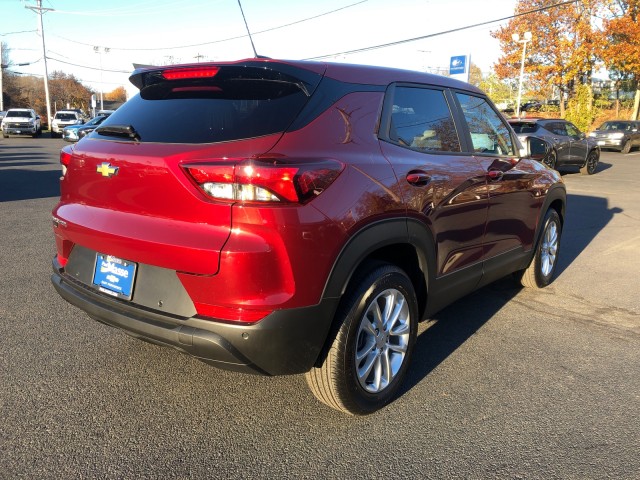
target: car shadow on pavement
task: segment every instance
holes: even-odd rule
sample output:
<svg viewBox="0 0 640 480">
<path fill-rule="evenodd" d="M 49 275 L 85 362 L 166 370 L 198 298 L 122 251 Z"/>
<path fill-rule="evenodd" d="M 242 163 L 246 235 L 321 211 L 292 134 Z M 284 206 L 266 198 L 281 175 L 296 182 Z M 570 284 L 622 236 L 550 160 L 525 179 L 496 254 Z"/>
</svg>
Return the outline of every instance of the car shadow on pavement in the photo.
<svg viewBox="0 0 640 480">
<path fill-rule="evenodd" d="M 569 166 L 563 166 L 558 169 L 558 171 L 562 176 L 569 175 L 582 175 L 579 167 Z M 598 173 L 609 169 L 613 166 L 611 163 L 607 163 L 600 161 L 599 162 L 593 175 L 597 175 Z"/>
<path fill-rule="evenodd" d="M 404 395 L 423 380 L 430 372 L 436 368 L 472 336 L 513 298 L 521 289 L 509 275 L 461 299 L 434 315 L 424 331 L 419 334 L 407 378 L 400 390 L 400 395 Z M 567 195 L 567 206 L 556 275 L 561 275 L 587 247 L 596 236 L 602 231 L 615 215 L 624 212 L 620 207 L 611 207 L 606 198 L 571 194 Z"/>
<path fill-rule="evenodd" d="M 55 197 L 60 195 L 59 181 L 60 175 L 60 170 L 33 170 L 11 169 L 2 169 L 0 172 L 0 202 L 42 198 Z"/>
</svg>

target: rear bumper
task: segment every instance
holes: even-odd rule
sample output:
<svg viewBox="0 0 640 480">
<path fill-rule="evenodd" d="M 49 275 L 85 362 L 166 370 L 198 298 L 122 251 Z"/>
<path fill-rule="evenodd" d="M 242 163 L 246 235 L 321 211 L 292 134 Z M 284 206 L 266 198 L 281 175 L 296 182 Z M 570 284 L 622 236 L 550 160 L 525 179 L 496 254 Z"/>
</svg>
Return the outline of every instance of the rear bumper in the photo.
<svg viewBox="0 0 640 480">
<path fill-rule="evenodd" d="M 195 317 L 184 318 L 166 314 L 120 300 L 110 298 L 67 277 L 58 263 L 54 258 L 51 281 L 56 290 L 65 300 L 81 309 L 97 321 L 123 330 L 130 335 L 158 344 L 171 347 L 223 369 L 270 375 L 296 374 L 308 371 L 315 363 L 325 342 L 338 299 L 326 300 L 315 306 L 274 312 L 257 323 L 250 325 L 211 320 Z"/>
</svg>

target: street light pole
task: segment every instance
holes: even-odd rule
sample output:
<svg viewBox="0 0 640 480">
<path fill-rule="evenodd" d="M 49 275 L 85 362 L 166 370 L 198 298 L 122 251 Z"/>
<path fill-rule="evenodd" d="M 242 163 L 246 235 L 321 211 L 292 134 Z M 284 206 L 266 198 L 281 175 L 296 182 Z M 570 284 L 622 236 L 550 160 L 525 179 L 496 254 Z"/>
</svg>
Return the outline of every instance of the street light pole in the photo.
<svg viewBox="0 0 640 480">
<path fill-rule="evenodd" d="M 100 109 L 104 111 L 103 98 L 103 93 L 104 87 L 103 78 L 102 55 L 102 53 L 109 53 L 110 49 L 106 47 L 93 46 L 94 52 L 99 54 L 100 64 L 100 75 L 101 79 L 100 96 Z"/>
<path fill-rule="evenodd" d="M 523 45 L 520 73 L 518 94 L 517 101 L 516 115 L 519 119 L 520 115 L 520 111 L 522 91 L 525 58 L 526 54 L 526 46 L 527 42 L 531 41 L 532 37 L 531 32 L 525 32 L 522 40 L 517 33 L 512 35 L 512 39 L 516 42 L 524 44 Z"/>
</svg>

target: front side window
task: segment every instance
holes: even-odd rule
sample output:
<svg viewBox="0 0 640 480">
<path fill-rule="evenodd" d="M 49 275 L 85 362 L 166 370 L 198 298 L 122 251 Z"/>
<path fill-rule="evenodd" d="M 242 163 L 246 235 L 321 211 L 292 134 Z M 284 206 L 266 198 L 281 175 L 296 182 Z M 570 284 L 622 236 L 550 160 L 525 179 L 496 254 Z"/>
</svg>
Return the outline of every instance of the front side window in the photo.
<svg viewBox="0 0 640 480">
<path fill-rule="evenodd" d="M 567 123 L 566 126 L 567 131 L 569 136 L 571 136 L 575 138 L 581 137 L 581 133 L 577 127 L 570 123 Z"/>
<path fill-rule="evenodd" d="M 391 140 L 401 145 L 417 150 L 427 152 L 461 152 L 460 143 L 450 110 L 443 91 L 431 89 L 414 87 L 397 87 L 394 93 L 389 136 Z"/>
<path fill-rule="evenodd" d="M 462 93 L 456 93 L 457 97 L 460 103 L 467 123 L 469 128 L 474 152 L 478 154 L 505 155 L 515 155 L 516 151 L 508 128 L 499 115 L 489 104 L 485 99 Z"/>
</svg>

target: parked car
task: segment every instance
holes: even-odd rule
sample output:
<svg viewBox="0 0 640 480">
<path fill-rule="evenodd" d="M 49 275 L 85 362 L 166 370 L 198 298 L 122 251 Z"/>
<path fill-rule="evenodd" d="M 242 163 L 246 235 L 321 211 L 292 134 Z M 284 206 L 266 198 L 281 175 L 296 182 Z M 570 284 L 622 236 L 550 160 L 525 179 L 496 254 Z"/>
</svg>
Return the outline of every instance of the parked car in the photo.
<svg viewBox="0 0 640 480">
<path fill-rule="evenodd" d="M 79 134 L 79 131 L 82 129 L 84 137 L 88 132 L 92 131 L 106 119 L 110 115 L 106 114 L 101 114 L 103 115 L 98 115 L 86 123 L 78 125 L 71 125 L 64 128 L 63 131 L 62 138 L 66 141 L 71 142 L 75 142 L 82 138 Z"/>
<path fill-rule="evenodd" d="M 542 105 L 539 101 L 532 100 L 524 103 L 521 107 L 521 111 L 526 112 L 537 112 L 541 109 Z"/>
<path fill-rule="evenodd" d="M 545 158 L 544 162 L 550 167 L 555 169 L 566 166 L 578 166 L 583 174 L 592 174 L 596 172 L 600 156 L 600 149 L 596 141 L 586 136 L 574 125 L 570 122 L 562 119 L 550 119 L 529 118 L 525 119 L 512 119 L 508 121 L 521 139 L 531 135 L 544 139 L 550 143 L 553 148 L 550 155 Z"/>
<path fill-rule="evenodd" d="M 625 154 L 629 153 L 633 147 L 640 146 L 640 121 L 634 121 L 617 120 L 605 122 L 596 130 L 588 135 L 602 148 L 617 150 Z"/>
<path fill-rule="evenodd" d="M 549 285 L 555 273 L 565 212 L 566 190 L 559 173 L 528 157 L 542 158 L 551 151 L 549 143 L 532 136 L 524 139 L 525 148 L 484 92 L 468 84 L 437 75 L 377 67 L 268 59 L 251 59 L 235 62 L 137 69 L 129 79 L 141 90 L 82 141 L 61 149 L 61 199 L 52 212 L 57 252 L 53 261 L 52 283 L 61 296 L 95 319 L 153 343 L 170 346 L 221 368 L 270 375 L 305 373 L 310 390 L 326 405 L 350 414 L 368 414 L 391 402 L 405 377 L 417 337 L 417 325 L 454 300 L 505 275 L 513 275 L 522 284 L 537 288 Z"/>
<path fill-rule="evenodd" d="M 84 121 L 80 113 L 76 110 L 63 110 L 55 113 L 54 117 L 51 123 L 51 137 L 61 137 L 63 133 L 64 128 L 68 126 L 75 125 L 80 125 L 84 123 Z"/>
<path fill-rule="evenodd" d="M 14 108 L 7 110 L 1 122 L 1 128 L 4 138 L 7 138 L 11 135 L 30 135 L 35 138 L 42 133 L 40 116 L 36 114 L 35 110 L 22 108 Z"/>
</svg>

